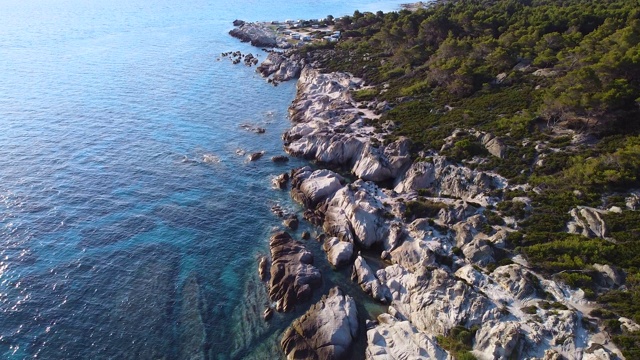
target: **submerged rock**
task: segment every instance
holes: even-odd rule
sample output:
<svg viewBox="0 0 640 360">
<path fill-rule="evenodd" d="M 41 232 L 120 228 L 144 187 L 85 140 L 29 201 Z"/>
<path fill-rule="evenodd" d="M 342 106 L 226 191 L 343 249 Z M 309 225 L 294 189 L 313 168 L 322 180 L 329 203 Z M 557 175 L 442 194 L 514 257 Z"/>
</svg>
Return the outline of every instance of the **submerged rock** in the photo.
<svg viewBox="0 0 640 360">
<path fill-rule="evenodd" d="M 265 281 L 268 280 L 269 274 L 269 262 L 266 256 L 262 256 L 259 260 L 258 270 L 259 276 L 261 281 Z"/>
<path fill-rule="evenodd" d="M 290 215 L 286 217 L 283 221 L 283 225 L 290 229 L 296 231 L 299 225 L 299 221 L 297 215 L 293 214 Z"/>
<path fill-rule="evenodd" d="M 286 189 L 288 181 L 289 181 L 289 174 L 287 173 L 283 173 L 274 178 L 273 181 L 274 186 L 280 189 Z"/>
<path fill-rule="evenodd" d="M 292 310 L 295 304 L 309 299 L 312 293 L 314 287 L 320 286 L 321 280 L 321 275 L 318 269 L 313 266 L 313 255 L 306 249 L 302 243 L 295 240 L 286 232 L 282 232 L 273 235 L 270 240 L 270 248 L 272 261 L 270 270 L 269 295 L 272 301 L 276 301 L 275 310 L 281 312 L 286 312 Z"/>
<path fill-rule="evenodd" d="M 263 156 L 265 152 L 263 151 L 259 152 L 253 153 L 248 156 L 248 160 L 251 161 L 255 161 L 259 159 Z"/>
<path fill-rule="evenodd" d="M 343 294 L 338 287 L 334 287 L 302 316 L 294 321 L 292 325 L 286 329 L 282 337 L 281 346 L 288 359 L 345 359 L 358 332 L 358 324 L 356 304 L 352 297 Z"/>
<path fill-rule="evenodd" d="M 200 291 L 200 287 L 195 275 L 191 274 L 188 278 L 182 290 L 182 305 L 180 313 L 180 323 L 183 325 L 181 329 L 180 354 L 181 359 L 205 360 L 206 356 L 203 350 L 206 342 L 206 334 L 205 325 L 201 311 L 201 305 L 205 300 Z"/>
</svg>

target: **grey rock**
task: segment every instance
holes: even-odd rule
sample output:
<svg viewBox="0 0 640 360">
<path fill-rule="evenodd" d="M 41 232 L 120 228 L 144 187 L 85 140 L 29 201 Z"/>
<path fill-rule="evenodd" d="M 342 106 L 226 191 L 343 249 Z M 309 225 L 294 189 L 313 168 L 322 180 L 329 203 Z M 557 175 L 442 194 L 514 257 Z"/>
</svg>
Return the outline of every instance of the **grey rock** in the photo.
<svg viewBox="0 0 640 360">
<path fill-rule="evenodd" d="M 323 249 L 327 254 L 327 258 L 330 263 L 336 268 L 338 268 L 349 263 L 353 256 L 353 244 L 349 242 L 345 241 L 341 241 L 336 237 L 331 237 L 325 239 L 323 243 Z"/>
<path fill-rule="evenodd" d="M 344 359 L 358 333 L 358 324 L 356 304 L 352 297 L 343 294 L 339 288 L 335 287 L 330 290 L 328 295 L 323 296 L 319 302 L 315 304 L 303 315 L 294 321 L 291 326 L 286 329 L 281 340 L 281 346 L 288 359 L 315 359 L 319 360 L 330 359 Z"/>
<path fill-rule="evenodd" d="M 262 256 L 259 260 L 258 270 L 259 274 L 260 281 L 264 281 L 268 280 L 269 274 L 269 262 L 266 256 Z"/>
<path fill-rule="evenodd" d="M 357 282 L 365 292 L 371 296 L 376 300 L 383 303 L 387 303 L 391 301 L 391 294 L 387 286 L 381 283 L 376 276 L 365 260 L 362 256 L 358 256 L 354 262 L 353 268 L 352 279 L 357 281 Z"/>
<path fill-rule="evenodd" d="M 292 230 L 296 231 L 299 225 L 299 221 L 297 216 L 292 214 L 283 220 L 283 225 Z"/>
<path fill-rule="evenodd" d="M 292 184 L 291 197 L 295 200 L 309 208 L 313 208 L 320 202 L 332 197 L 336 191 L 340 189 L 344 180 L 341 176 L 332 171 L 323 169 L 314 171 L 306 165 L 305 167 L 297 169 L 292 172 Z"/>
<path fill-rule="evenodd" d="M 283 173 L 274 178 L 273 181 L 274 186 L 280 189 L 286 189 L 287 184 L 289 180 L 289 174 L 287 173 Z"/>
<path fill-rule="evenodd" d="M 277 45 L 276 33 L 274 31 L 263 24 L 257 23 L 243 23 L 229 32 L 230 35 L 239 39 L 244 42 L 250 42 L 253 46 L 262 47 L 276 47 Z"/>
<path fill-rule="evenodd" d="M 272 261 L 270 270 L 269 293 L 270 300 L 275 301 L 275 310 L 281 312 L 286 312 L 292 310 L 297 303 L 304 301 L 310 298 L 314 287 L 320 286 L 321 281 L 321 275 L 318 269 L 313 266 L 313 255 L 305 248 L 303 244 L 295 240 L 287 233 L 282 232 L 273 235 L 269 243 Z"/>
<path fill-rule="evenodd" d="M 385 194 L 373 183 L 359 180 L 342 188 L 336 192 L 327 206 L 323 228 L 325 232 L 344 241 L 357 243 L 365 248 L 370 248 L 374 243 L 379 243 L 388 236 L 388 223 L 384 216 L 386 210 L 380 199 Z"/>
<path fill-rule="evenodd" d="M 251 161 L 255 161 L 259 159 L 264 155 L 264 151 L 259 152 L 253 153 L 248 156 L 248 160 Z"/>
<path fill-rule="evenodd" d="M 476 238 L 462 248 L 465 258 L 473 263 L 483 267 L 495 262 L 494 257 L 494 252 L 488 240 Z"/>
<path fill-rule="evenodd" d="M 597 264 L 593 264 L 593 268 L 599 272 L 604 281 L 606 286 L 610 288 L 614 287 L 618 287 L 624 284 L 625 280 L 625 273 L 621 270 L 614 266 L 606 264 L 605 265 Z"/>
<path fill-rule="evenodd" d="M 607 227 L 605 222 L 601 215 L 605 211 L 589 207 L 580 206 L 571 210 L 570 213 L 572 220 L 567 224 L 568 232 L 573 233 L 579 233 L 587 237 L 595 237 L 604 238 L 607 234 Z"/>
<path fill-rule="evenodd" d="M 281 82 L 290 80 L 299 77 L 305 61 L 296 53 L 290 53 L 286 54 L 278 52 L 270 52 L 266 59 L 258 66 L 257 70 L 262 76 L 266 78 L 270 77 L 272 81 Z"/>
<path fill-rule="evenodd" d="M 516 354 L 515 351 L 521 338 L 521 323 L 508 321 L 509 322 L 501 322 L 494 326 L 490 327 L 484 326 L 476 333 L 474 348 L 493 359 L 507 359 Z"/>
<path fill-rule="evenodd" d="M 454 358 L 439 346 L 435 337 L 418 331 L 409 321 L 401 321 L 389 314 L 384 313 L 378 316 L 378 325 L 372 328 L 367 331 L 367 347 L 365 355 L 365 359 L 370 360 L 431 360 L 429 359 L 448 360 Z"/>
<path fill-rule="evenodd" d="M 497 203 L 498 199 L 493 198 L 489 194 L 492 190 L 505 188 L 507 184 L 506 179 L 494 173 L 477 171 L 461 166 L 449 163 L 445 157 L 439 156 L 433 156 L 429 162 L 423 161 L 413 163 L 409 169 L 396 183 L 394 190 L 398 193 L 408 192 L 412 190 L 427 189 L 433 194 L 441 196 L 449 196 L 457 198 L 484 206 Z"/>
</svg>

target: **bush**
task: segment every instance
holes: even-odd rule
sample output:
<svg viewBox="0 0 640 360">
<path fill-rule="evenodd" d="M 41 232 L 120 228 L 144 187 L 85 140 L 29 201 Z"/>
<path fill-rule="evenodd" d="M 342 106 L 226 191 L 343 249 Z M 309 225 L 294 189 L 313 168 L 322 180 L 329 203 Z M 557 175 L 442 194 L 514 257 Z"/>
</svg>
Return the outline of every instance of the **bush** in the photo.
<svg viewBox="0 0 640 360">
<path fill-rule="evenodd" d="M 354 100 L 359 102 L 366 101 L 370 101 L 374 99 L 378 94 L 378 90 L 374 88 L 367 88 L 369 89 L 364 89 L 358 90 L 353 92 L 353 96 Z"/>
<path fill-rule="evenodd" d="M 427 200 L 419 200 L 417 201 L 409 201 L 405 203 L 406 207 L 403 216 L 407 221 L 411 221 L 417 218 L 436 217 L 441 209 L 448 207 L 446 204 L 434 202 Z"/>
</svg>

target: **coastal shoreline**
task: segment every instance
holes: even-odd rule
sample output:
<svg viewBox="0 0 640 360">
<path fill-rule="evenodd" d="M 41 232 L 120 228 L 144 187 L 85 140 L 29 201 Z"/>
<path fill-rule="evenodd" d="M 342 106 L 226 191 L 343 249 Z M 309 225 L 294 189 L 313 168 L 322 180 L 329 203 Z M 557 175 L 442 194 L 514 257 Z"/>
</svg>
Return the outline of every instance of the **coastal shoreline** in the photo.
<svg viewBox="0 0 640 360">
<path fill-rule="evenodd" d="M 367 121 L 388 109 L 386 104 L 356 102 L 351 95 L 352 91 L 365 88 L 364 81 L 346 73 L 325 73 L 313 66 L 314 61 L 289 53 L 271 53 L 260 73 L 266 78 L 278 76 L 278 82 L 298 78 L 296 97 L 289 109 L 292 126 L 283 136 L 284 148 L 288 154 L 346 170 L 357 179 L 349 183 L 339 173 L 326 169 L 297 168 L 291 172 L 291 196 L 306 208 L 305 219 L 323 229 L 325 235 L 321 239 L 330 262 L 337 268 L 353 265 L 354 278 L 364 291 L 383 304 L 389 304 L 388 312 L 365 324 L 367 331 L 366 359 L 408 356 L 412 358 L 426 352 L 433 358 L 443 358 L 452 355 L 439 345 L 439 338 L 462 328 L 472 331 L 473 355 L 482 359 L 504 358 L 515 355 L 549 359 L 560 358 L 600 358 L 604 356 L 621 356 L 620 351 L 606 340 L 610 336 L 589 324 L 588 313 L 593 307 L 580 290 L 574 291 L 533 271 L 522 257 L 505 255 L 505 241 L 514 224 L 511 219 L 503 219 L 503 225 L 489 224 L 485 212 L 503 200 L 494 190 L 517 189 L 498 174 L 473 170 L 450 161 L 435 151 L 423 152 L 416 162 L 411 159 L 408 140 L 403 138 L 385 143 L 385 130 L 376 129 Z M 461 131 L 472 132 L 483 144 L 492 156 L 504 157 L 499 138 L 470 128 L 452 133 L 445 143 L 452 142 Z M 298 349 L 294 343 L 320 343 L 316 349 L 338 345 L 307 338 L 299 334 L 297 340 L 283 340 L 283 346 L 293 359 L 297 351 L 308 355 L 314 348 Z M 385 266 L 374 273 L 357 251 L 377 248 Z M 344 322 L 326 329 L 312 322 L 308 331 L 325 331 L 328 339 L 343 330 Z M 311 310 L 304 317 L 323 317 Z M 528 205 L 529 198 L 513 199 Z M 303 295 L 299 300 L 301 306 L 306 306 Z M 351 344 L 337 344 L 342 348 Z"/>
</svg>

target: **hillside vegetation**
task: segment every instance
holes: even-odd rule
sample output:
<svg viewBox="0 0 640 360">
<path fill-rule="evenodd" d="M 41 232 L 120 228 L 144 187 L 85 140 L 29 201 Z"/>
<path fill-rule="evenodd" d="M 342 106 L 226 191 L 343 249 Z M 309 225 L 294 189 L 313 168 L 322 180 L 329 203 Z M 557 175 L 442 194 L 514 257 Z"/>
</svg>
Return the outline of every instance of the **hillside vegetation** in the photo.
<svg viewBox="0 0 640 360">
<path fill-rule="evenodd" d="M 505 158 L 490 156 L 473 136 L 462 137 L 442 153 L 468 166 L 497 172 L 509 179 L 511 184 L 529 184 L 534 191 L 509 191 L 501 194 L 505 200 L 494 211 L 517 219 L 516 231 L 509 235 L 511 251 L 524 255 L 538 270 L 584 290 L 587 297 L 600 302 L 605 310 L 594 312 L 615 335 L 615 340 L 629 358 L 640 358 L 639 334 L 623 332 L 616 320 L 620 315 L 640 322 L 640 215 L 626 200 L 640 185 L 640 9 L 636 0 L 509 0 L 481 1 L 462 0 L 435 3 L 424 9 L 389 13 L 356 13 L 335 20 L 335 27 L 343 33 L 341 42 L 310 45 L 300 50 L 328 71 L 347 71 L 365 79 L 371 87 L 354 93 L 356 99 L 373 106 L 386 102 L 392 108 L 372 123 L 379 128 L 391 121 L 395 124 L 387 141 L 403 135 L 412 139 L 414 156 L 419 158 L 421 150 L 439 150 L 455 129 L 473 129 L 497 135 L 508 149 Z M 566 233 L 570 210 L 579 206 L 587 206 L 605 210 L 616 206 L 620 211 L 603 214 L 608 229 L 605 238 Z M 626 272 L 626 285 L 609 291 L 598 285 L 593 264 L 612 264 Z M 532 207 L 526 210 L 509 199 L 526 195 L 532 199 Z"/>
</svg>

